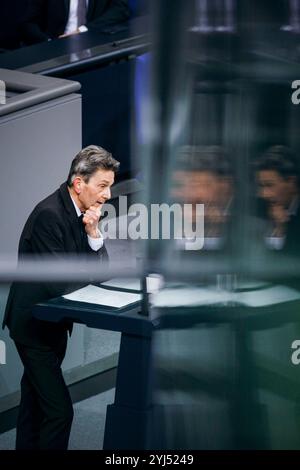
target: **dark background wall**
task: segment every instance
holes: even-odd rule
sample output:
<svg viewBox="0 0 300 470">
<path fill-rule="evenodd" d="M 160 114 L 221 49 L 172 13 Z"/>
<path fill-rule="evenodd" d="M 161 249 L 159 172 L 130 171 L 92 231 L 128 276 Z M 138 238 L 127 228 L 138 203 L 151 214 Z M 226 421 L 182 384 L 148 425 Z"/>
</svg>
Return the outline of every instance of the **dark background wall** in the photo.
<svg viewBox="0 0 300 470">
<path fill-rule="evenodd" d="M 22 19 L 26 10 L 27 4 L 27 0 L 0 0 L 0 48 L 9 49 L 13 49 L 19 46 L 19 26 Z"/>
</svg>

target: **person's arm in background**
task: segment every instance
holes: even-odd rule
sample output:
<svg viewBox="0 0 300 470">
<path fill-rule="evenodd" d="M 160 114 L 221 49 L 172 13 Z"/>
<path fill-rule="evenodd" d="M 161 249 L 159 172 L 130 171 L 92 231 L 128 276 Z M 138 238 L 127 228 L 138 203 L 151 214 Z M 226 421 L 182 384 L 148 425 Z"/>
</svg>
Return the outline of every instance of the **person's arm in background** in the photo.
<svg viewBox="0 0 300 470">
<path fill-rule="evenodd" d="M 21 34 L 21 38 L 25 44 L 28 45 L 50 40 L 49 36 L 42 30 L 43 24 L 46 18 L 47 12 L 47 0 L 29 0 L 27 10 L 23 20 L 20 26 Z"/>
<path fill-rule="evenodd" d="M 129 19 L 129 11 L 128 0 L 108 0 L 105 9 L 102 11 L 100 11 L 100 5 L 96 5 L 95 10 L 95 19 L 87 23 L 86 26 L 88 29 L 94 29 L 101 30 L 105 29 L 109 26 L 115 25 L 123 22 Z"/>
</svg>

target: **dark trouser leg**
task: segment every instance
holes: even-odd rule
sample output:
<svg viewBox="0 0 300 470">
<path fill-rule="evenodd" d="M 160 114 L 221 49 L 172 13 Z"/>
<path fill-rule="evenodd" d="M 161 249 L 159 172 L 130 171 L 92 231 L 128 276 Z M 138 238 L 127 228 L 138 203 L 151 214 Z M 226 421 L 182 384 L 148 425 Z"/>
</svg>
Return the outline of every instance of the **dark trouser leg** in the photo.
<svg viewBox="0 0 300 470">
<path fill-rule="evenodd" d="M 23 448 L 32 448 L 32 437 L 27 442 L 26 433 L 28 428 L 35 428 L 36 418 L 40 412 L 41 419 L 40 423 L 39 444 L 37 448 L 44 449 L 67 449 L 73 416 L 73 409 L 70 396 L 62 375 L 61 364 L 65 353 L 66 343 L 66 338 L 57 347 L 44 349 L 30 348 L 20 344 L 16 343 L 18 351 L 24 366 L 26 378 L 25 385 L 27 380 L 34 391 L 36 404 L 30 407 L 28 413 L 24 409 L 29 402 L 28 393 L 28 386 L 25 390 L 25 395 L 21 400 L 22 405 L 18 422 L 18 427 L 17 431 L 18 441 Z"/>
<path fill-rule="evenodd" d="M 35 391 L 27 377 L 26 373 L 24 372 L 21 382 L 21 399 L 19 409 L 17 425 L 16 448 L 17 450 L 28 449 L 39 449 L 40 429 L 42 416 Z"/>
</svg>

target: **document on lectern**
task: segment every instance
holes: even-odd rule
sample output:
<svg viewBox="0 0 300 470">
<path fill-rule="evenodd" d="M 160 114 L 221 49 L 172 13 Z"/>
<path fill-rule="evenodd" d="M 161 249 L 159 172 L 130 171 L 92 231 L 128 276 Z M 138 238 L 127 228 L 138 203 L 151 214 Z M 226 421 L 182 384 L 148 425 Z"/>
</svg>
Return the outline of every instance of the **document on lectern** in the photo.
<svg viewBox="0 0 300 470">
<path fill-rule="evenodd" d="M 172 289 L 171 288 L 165 289 L 152 296 L 151 300 L 153 305 L 157 307 L 173 307 L 204 306 L 217 304 L 232 303 L 252 308 L 263 307 L 286 302 L 296 301 L 300 301 L 300 292 L 287 286 L 278 285 L 250 292 L 232 292 L 217 290 L 213 288 L 208 288 L 188 287 Z"/>
<path fill-rule="evenodd" d="M 85 287 L 63 296 L 63 298 L 73 301 L 90 303 L 99 305 L 112 307 L 119 308 L 125 307 L 131 304 L 141 300 L 141 294 L 123 292 L 114 290 L 110 290 L 99 287 L 93 285 L 89 285 Z"/>
<path fill-rule="evenodd" d="M 112 287 L 116 288 L 132 290 L 140 291 L 142 290 L 141 281 L 140 279 L 136 278 L 114 278 L 109 280 L 102 283 L 100 283 L 104 286 Z"/>
</svg>

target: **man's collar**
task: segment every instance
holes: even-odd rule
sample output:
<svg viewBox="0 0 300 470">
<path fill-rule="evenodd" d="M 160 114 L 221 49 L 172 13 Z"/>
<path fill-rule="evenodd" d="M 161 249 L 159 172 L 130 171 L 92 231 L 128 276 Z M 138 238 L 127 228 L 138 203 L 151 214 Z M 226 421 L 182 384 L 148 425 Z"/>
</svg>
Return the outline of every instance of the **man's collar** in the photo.
<svg viewBox="0 0 300 470">
<path fill-rule="evenodd" d="M 70 193 L 70 195 L 71 199 L 76 211 L 78 217 L 80 217 L 82 214 L 79 208 L 71 195 Z"/>
<path fill-rule="evenodd" d="M 82 213 L 75 201 L 73 197 L 72 196 L 70 189 L 68 187 L 68 191 L 73 204 L 77 215 L 79 218 L 82 214 Z"/>
</svg>

